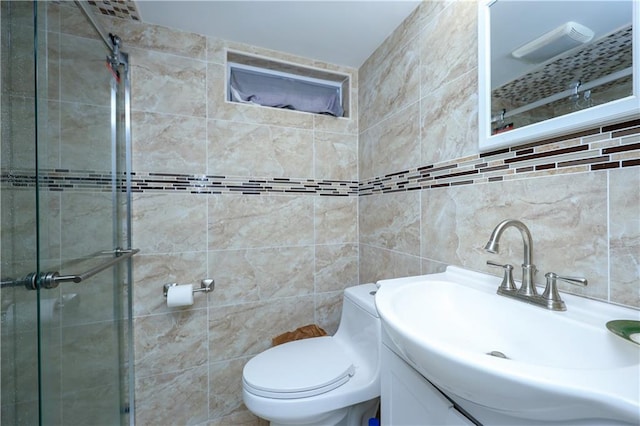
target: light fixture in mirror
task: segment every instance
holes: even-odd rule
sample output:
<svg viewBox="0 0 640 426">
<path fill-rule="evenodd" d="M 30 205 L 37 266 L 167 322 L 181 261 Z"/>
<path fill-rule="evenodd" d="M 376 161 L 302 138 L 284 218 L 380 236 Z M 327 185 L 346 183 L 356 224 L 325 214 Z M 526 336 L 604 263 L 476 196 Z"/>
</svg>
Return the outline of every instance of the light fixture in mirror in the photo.
<svg viewBox="0 0 640 426">
<path fill-rule="evenodd" d="M 631 118 L 640 118 L 640 0 L 482 0 L 479 5 L 479 151 L 486 151 L 545 139 Z"/>
</svg>

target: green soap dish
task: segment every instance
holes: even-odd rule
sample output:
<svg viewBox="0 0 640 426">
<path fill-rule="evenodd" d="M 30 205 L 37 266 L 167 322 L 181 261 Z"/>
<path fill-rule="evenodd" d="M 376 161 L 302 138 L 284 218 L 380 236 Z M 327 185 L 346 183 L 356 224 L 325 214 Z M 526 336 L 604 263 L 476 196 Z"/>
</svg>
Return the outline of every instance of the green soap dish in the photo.
<svg viewBox="0 0 640 426">
<path fill-rule="evenodd" d="M 606 323 L 606 327 L 612 332 L 617 335 L 623 338 L 636 344 L 640 345 L 640 321 L 632 320 L 614 320 Z"/>
</svg>

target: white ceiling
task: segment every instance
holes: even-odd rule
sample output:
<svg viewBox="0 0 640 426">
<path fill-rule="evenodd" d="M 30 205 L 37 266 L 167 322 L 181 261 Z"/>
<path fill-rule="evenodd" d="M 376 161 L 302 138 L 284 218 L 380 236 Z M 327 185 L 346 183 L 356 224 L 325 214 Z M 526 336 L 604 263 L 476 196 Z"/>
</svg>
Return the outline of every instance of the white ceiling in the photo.
<svg viewBox="0 0 640 426">
<path fill-rule="evenodd" d="M 271 49 L 339 65 L 358 68 L 419 4 L 421 0 L 296 0 L 280 1 L 258 0 L 202 0 L 198 1 L 172 0 L 137 0 L 136 5 L 142 21 L 209 36 Z"/>
</svg>

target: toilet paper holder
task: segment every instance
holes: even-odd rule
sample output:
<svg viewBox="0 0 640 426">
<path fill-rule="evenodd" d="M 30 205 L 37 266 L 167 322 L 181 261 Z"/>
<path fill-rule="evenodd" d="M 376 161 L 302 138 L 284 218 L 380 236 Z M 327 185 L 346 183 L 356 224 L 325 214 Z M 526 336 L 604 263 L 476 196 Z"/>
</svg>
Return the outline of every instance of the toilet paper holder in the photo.
<svg viewBox="0 0 640 426">
<path fill-rule="evenodd" d="M 210 292 L 214 290 L 215 283 L 213 279 L 207 279 L 209 278 L 201 280 L 201 287 L 193 290 L 193 293 L 200 292 Z M 179 285 L 176 283 L 169 283 L 163 285 L 163 296 L 166 298 L 170 287 L 173 287 Z"/>
</svg>

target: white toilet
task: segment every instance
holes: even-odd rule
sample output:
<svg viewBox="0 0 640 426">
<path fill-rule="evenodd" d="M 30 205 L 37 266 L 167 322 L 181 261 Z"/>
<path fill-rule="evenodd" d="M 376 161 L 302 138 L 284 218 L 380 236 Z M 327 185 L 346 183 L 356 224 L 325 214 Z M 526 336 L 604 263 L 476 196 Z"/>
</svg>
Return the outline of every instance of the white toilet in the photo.
<svg viewBox="0 0 640 426">
<path fill-rule="evenodd" d="M 289 342 L 269 349 L 253 358 L 245 365 L 243 373 L 243 400 L 248 409 L 257 416 L 270 421 L 272 426 L 278 425 L 367 426 L 369 418 L 375 415 L 380 394 L 380 360 L 381 330 L 380 320 L 375 306 L 374 295 L 377 288 L 373 283 L 347 288 L 344 293 L 342 315 L 338 330 L 334 336 L 319 337 Z"/>
</svg>

